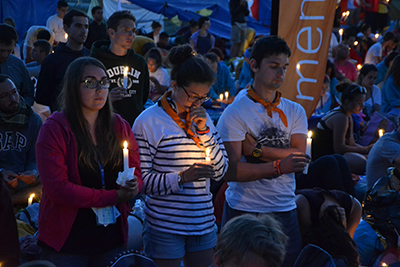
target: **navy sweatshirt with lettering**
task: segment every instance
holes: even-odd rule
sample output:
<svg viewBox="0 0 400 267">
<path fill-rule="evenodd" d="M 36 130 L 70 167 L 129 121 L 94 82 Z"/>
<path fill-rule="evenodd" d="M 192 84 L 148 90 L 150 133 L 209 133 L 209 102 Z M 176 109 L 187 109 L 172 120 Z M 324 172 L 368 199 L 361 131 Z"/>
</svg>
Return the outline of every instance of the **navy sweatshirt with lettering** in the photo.
<svg viewBox="0 0 400 267">
<path fill-rule="evenodd" d="M 109 50 L 110 42 L 108 41 L 98 41 L 93 44 L 92 47 L 90 56 L 99 59 L 105 66 L 107 75 L 110 80 L 110 91 L 116 87 L 123 87 L 123 76 L 124 68 L 128 66 L 128 77 L 127 90 L 130 96 L 113 103 L 114 111 L 127 121 L 132 126 L 136 118 L 143 110 L 144 105 L 148 99 L 149 89 L 149 73 L 146 60 L 141 56 L 135 53 L 133 49 L 129 49 L 127 54 L 124 56 L 118 56 L 114 54 Z"/>
</svg>

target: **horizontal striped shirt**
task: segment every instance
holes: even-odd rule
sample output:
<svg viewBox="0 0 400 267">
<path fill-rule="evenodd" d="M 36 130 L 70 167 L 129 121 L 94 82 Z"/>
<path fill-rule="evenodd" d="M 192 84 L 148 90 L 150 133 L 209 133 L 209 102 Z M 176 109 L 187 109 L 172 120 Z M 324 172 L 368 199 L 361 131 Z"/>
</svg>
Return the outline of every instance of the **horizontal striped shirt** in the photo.
<svg viewBox="0 0 400 267">
<path fill-rule="evenodd" d="M 179 185 L 178 180 L 178 173 L 187 169 L 195 163 L 205 163 L 205 150 L 209 147 L 211 162 L 215 171 L 213 180 L 221 180 L 228 167 L 228 158 L 221 139 L 209 116 L 207 114 L 207 125 L 210 129 L 209 133 L 199 136 L 201 143 L 200 149 L 172 119 L 160 105 L 154 105 L 143 112 L 136 120 L 133 127 L 133 131 L 138 144 L 143 178 L 143 186 L 142 193 L 147 195 L 145 208 L 146 220 L 151 228 L 165 232 L 184 235 L 202 235 L 213 231 L 215 218 L 213 214 L 212 194 L 206 191 L 206 179 L 202 178 L 194 182 L 189 182 Z M 174 109 L 174 102 L 169 103 Z M 192 124 L 193 132 L 195 132 L 194 124 Z"/>
</svg>

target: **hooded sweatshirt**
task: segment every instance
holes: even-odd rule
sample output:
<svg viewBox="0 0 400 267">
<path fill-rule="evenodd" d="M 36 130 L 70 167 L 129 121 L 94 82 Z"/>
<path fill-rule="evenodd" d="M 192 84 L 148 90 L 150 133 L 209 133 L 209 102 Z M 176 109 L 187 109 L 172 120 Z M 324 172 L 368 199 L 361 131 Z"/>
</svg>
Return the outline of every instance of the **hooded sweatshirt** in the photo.
<svg viewBox="0 0 400 267">
<path fill-rule="evenodd" d="M 64 44 L 60 44 L 57 48 L 55 52 L 49 55 L 44 59 L 39 76 L 38 81 L 35 99 L 37 103 L 49 106 L 52 112 L 59 110 L 58 98 L 62 90 L 62 81 L 69 65 L 76 59 L 84 56 L 88 56 L 90 52 L 88 49 L 84 48 L 82 50 L 78 51 L 73 50 Z"/>
<path fill-rule="evenodd" d="M 130 96 L 113 103 L 114 111 L 127 121 L 132 126 L 136 118 L 143 110 L 149 94 L 149 73 L 146 60 L 141 56 L 135 53 L 133 49 L 129 49 L 125 56 L 118 56 L 109 51 L 110 41 L 98 41 L 93 44 L 90 56 L 99 59 L 105 66 L 107 75 L 110 80 L 110 91 L 116 87 L 123 87 L 123 78 L 124 68 L 128 66 L 128 76 L 127 91 Z"/>
</svg>

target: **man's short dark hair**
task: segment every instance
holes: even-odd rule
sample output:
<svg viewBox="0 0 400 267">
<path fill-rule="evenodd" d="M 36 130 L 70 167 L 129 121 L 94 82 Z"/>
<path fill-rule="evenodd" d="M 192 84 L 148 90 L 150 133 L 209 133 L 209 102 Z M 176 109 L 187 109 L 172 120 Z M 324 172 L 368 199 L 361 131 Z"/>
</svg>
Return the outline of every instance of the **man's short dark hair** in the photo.
<svg viewBox="0 0 400 267">
<path fill-rule="evenodd" d="M 390 40 L 394 40 L 396 38 L 393 32 L 386 32 L 383 38 L 383 42 L 390 41 Z"/>
<path fill-rule="evenodd" d="M 69 11 L 68 12 L 64 17 L 63 20 L 63 24 L 66 25 L 68 26 L 66 27 L 70 27 L 72 23 L 73 19 L 73 17 L 86 17 L 88 20 L 89 18 L 86 13 L 83 12 L 79 10 L 73 9 Z"/>
<path fill-rule="evenodd" d="M 11 81 L 11 79 L 8 75 L 2 74 L 0 74 L 0 84 L 5 82 L 6 80 L 10 79 Z"/>
<path fill-rule="evenodd" d="M 256 66 L 259 67 L 263 59 L 275 55 L 284 54 L 289 57 L 291 56 L 291 51 L 286 42 L 281 38 L 277 36 L 269 36 L 259 39 L 254 45 L 250 56 L 250 60 L 253 59 L 255 60 L 257 64 Z"/>
<path fill-rule="evenodd" d="M 170 37 L 169 36 L 166 32 L 161 32 L 159 36 L 159 39 L 162 40 L 166 40 Z"/>
<path fill-rule="evenodd" d="M 200 29 L 206 21 L 210 21 L 210 18 L 208 17 L 203 17 L 205 16 L 201 17 L 198 19 L 198 25 Z"/>
<path fill-rule="evenodd" d="M 62 0 L 60 0 L 59 2 L 58 0 L 57 7 L 59 9 L 63 7 L 68 7 L 68 3 L 66 1 Z"/>
<path fill-rule="evenodd" d="M 123 19 L 127 19 L 131 20 L 136 23 L 136 19 L 130 11 L 126 10 L 121 10 L 123 11 L 117 11 L 112 14 L 107 21 L 107 29 L 112 29 L 115 31 L 117 31 L 121 20 Z"/>
<path fill-rule="evenodd" d="M 17 42 L 18 40 L 18 34 L 15 28 L 9 25 L 5 24 L 0 24 L 0 43 L 6 45 L 11 45 L 13 40 L 14 41 Z"/>
<path fill-rule="evenodd" d="M 96 6 L 92 8 L 91 13 L 92 15 L 96 13 L 97 10 L 103 10 L 103 8 L 99 6 Z"/>
<path fill-rule="evenodd" d="M 193 28 L 198 26 L 198 21 L 197 21 L 193 19 L 192 18 L 189 22 L 190 28 Z"/>
<path fill-rule="evenodd" d="M 47 56 L 49 54 L 51 49 L 51 45 L 48 41 L 44 40 L 38 40 L 33 43 L 33 47 L 38 47 L 40 51 L 40 52 L 44 52 Z"/>
<path fill-rule="evenodd" d="M 37 34 L 37 40 L 44 40 L 49 41 L 51 37 L 51 36 L 50 32 L 45 29 L 40 29 L 38 33 Z"/>
</svg>

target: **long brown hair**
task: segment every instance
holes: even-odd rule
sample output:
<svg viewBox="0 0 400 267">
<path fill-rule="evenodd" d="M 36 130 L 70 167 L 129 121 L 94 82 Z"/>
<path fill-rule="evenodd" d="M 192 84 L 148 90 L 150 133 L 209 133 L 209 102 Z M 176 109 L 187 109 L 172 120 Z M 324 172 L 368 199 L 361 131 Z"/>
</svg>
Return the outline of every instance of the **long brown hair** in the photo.
<svg viewBox="0 0 400 267">
<path fill-rule="evenodd" d="M 111 100 L 110 102 L 109 95 L 103 108 L 99 110 L 99 113 L 95 123 L 95 132 L 97 141 L 97 148 L 94 143 L 89 130 L 89 124 L 83 115 L 82 106 L 82 100 L 80 91 L 80 87 L 83 71 L 86 66 L 94 66 L 106 71 L 105 66 L 97 59 L 89 57 L 83 57 L 77 59 L 70 64 L 65 74 L 62 95 L 62 102 L 63 110 L 77 142 L 79 152 L 78 157 L 78 163 L 82 166 L 89 166 L 93 169 L 98 169 L 99 159 L 103 166 L 109 165 L 112 169 L 122 164 L 122 147 L 117 138 L 114 127 L 114 115 L 112 111 Z"/>
</svg>

